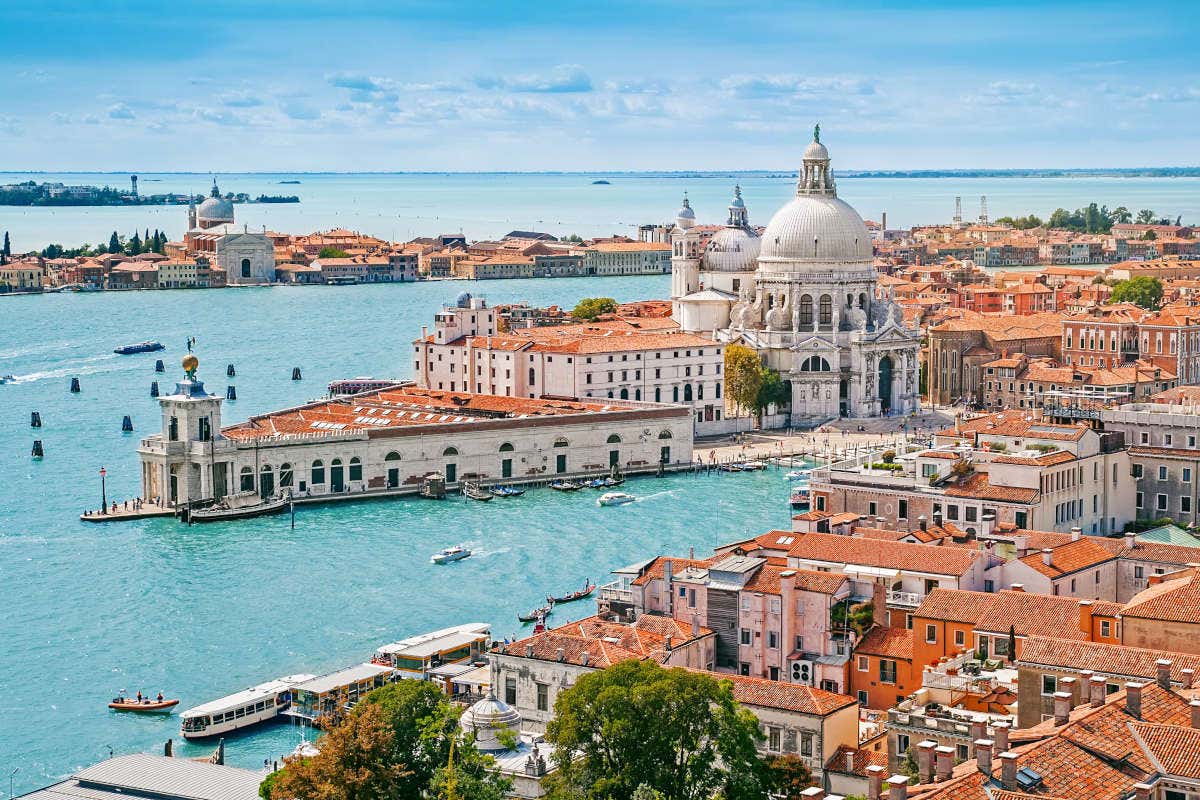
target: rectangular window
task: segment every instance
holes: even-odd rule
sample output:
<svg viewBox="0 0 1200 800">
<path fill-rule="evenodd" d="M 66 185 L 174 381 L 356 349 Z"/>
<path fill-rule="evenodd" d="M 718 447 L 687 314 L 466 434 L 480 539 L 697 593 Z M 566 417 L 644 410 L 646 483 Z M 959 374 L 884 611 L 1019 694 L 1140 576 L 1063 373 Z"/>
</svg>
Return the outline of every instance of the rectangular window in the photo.
<svg viewBox="0 0 1200 800">
<path fill-rule="evenodd" d="M 776 727 L 768 727 L 768 750 L 772 752 L 780 752 L 781 746 L 781 729 Z"/>
<path fill-rule="evenodd" d="M 926 626 L 925 641 L 932 644 L 937 642 L 937 626 L 934 624 L 927 624 Z"/>
<path fill-rule="evenodd" d="M 858 658 L 857 670 L 861 672 L 869 672 L 869 658 L 864 655 L 860 655 Z"/>
<path fill-rule="evenodd" d="M 1111 622 L 1106 620 L 1102 620 L 1100 624 L 1100 635 L 1106 638 L 1111 636 Z"/>
<path fill-rule="evenodd" d="M 908 502 L 905 498 L 898 501 L 898 519 L 907 519 L 908 515 Z"/>
<path fill-rule="evenodd" d="M 805 732 L 801 734 L 801 747 L 800 752 L 801 756 L 811 758 L 813 755 L 813 734 Z"/>
<path fill-rule="evenodd" d="M 1180 509 L 1181 513 L 1191 513 L 1191 498 L 1188 496 L 1181 496 L 1180 501 Z"/>
<path fill-rule="evenodd" d="M 505 682 L 505 702 L 509 705 L 515 707 L 517 702 L 517 681 L 515 677 L 506 677 Z"/>
<path fill-rule="evenodd" d="M 538 711 L 548 711 L 548 685 L 541 683 L 536 683 L 536 707 Z"/>
<path fill-rule="evenodd" d="M 1182 478 L 1183 482 L 1187 483 L 1191 482 L 1191 477 L 1192 471 L 1190 467 L 1186 467 L 1182 469 Z"/>
<path fill-rule="evenodd" d="M 1057 691 L 1057 676 L 1050 674 L 1042 674 L 1042 685 L 1041 694 L 1044 696 L 1053 696 Z"/>
<path fill-rule="evenodd" d="M 1158 471 L 1158 480 L 1162 481 L 1166 481 L 1168 478 L 1168 470 L 1166 466 L 1159 466 Z"/>
<path fill-rule="evenodd" d="M 1163 511 L 1167 510 L 1167 495 L 1161 493 L 1156 495 L 1156 510 Z"/>
<path fill-rule="evenodd" d="M 743 645 L 751 645 L 751 631 L 743 627 L 740 631 L 740 643 Z"/>
<path fill-rule="evenodd" d="M 778 649 L 778 634 L 774 631 L 768 631 L 768 648 L 773 649 Z"/>
<path fill-rule="evenodd" d="M 1135 500 L 1135 504 L 1136 508 L 1143 508 L 1144 500 L 1143 492 L 1136 492 Z"/>
<path fill-rule="evenodd" d="M 956 630 L 954 633 L 954 643 L 956 647 L 961 647 L 965 645 L 965 632 L 961 630 Z"/>
<path fill-rule="evenodd" d="M 873 517 L 877 515 L 877 503 L 873 501 L 868 503 L 868 511 L 869 515 Z"/>
<path fill-rule="evenodd" d="M 890 684 L 895 684 L 897 679 L 896 669 L 897 661 L 886 659 L 880 659 L 879 667 L 879 679 L 881 683 Z"/>
</svg>

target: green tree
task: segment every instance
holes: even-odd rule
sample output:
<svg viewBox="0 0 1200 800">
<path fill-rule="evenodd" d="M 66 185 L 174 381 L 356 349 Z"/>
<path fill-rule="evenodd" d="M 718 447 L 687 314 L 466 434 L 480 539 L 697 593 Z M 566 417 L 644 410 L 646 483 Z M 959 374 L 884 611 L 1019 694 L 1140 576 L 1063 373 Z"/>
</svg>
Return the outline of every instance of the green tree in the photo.
<svg viewBox="0 0 1200 800">
<path fill-rule="evenodd" d="M 571 316 L 580 320 L 593 321 L 602 315 L 614 313 L 617 309 L 617 302 L 612 298 L 606 297 L 582 298 L 571 312 Z"/>
<path fill-rule="evenodd" d="M 330 259 L 333 258 L 345 258 L 349 257 L 349 253 L 339 248 L 331 246 L 326 246 L 319 249 L 318 258 Z"/>
<path fill-rule="evenodd" d="M 110 237 L 108 248 L 108 252 L 113 253 L 119 253 L 123 249 L 121 240 L 116 231 L 113 231 Z"/>
<path fill-rule="evenodd" d="M 9 232 L 5 230 L 3 241 L 2 249 L 0 249 L 0 264 L 7 264 L 11 256 L 11 242 Z"/>
<path fill-rule="evenodd" d="M 798 756 L 786 754 L 769 758 L 767 762 L 769 789 L 772 798 L 777 797 L 783 800 L 801 800 L 801 792 L 814 785 L 813 777 L 809 768 Z"/>
<path fill-rule="evenodd" d="M 1137 215 L 1137 221 L 1142 224 L 1153 224 L 1156 218 L 1155 212 L 1149 209 L 1141 209 Z"/>
<path fill-rule="evenodd" d="M 1133 216 L 1127 207 L 1121 206 L 1110 212 L 1110 219 L 1115 223 L 1121 223 L 1126 224 L 1132 222 Z"/>
<path fill-rule="evenodd" d="M 736 406 L 751 411 L 755 411 L 763 381 L 764 374 L 761 362 L 758 356 L 752 349 L 740 344 L 731 344 L 726 347 L 724 357 L 725 385 L 726 396 L 734 402 Z"/>
<path fill-rule="evenodd" d="M 763 736 L 753 715 L 733 701 L 732 685 L 709 674 L 659 666 L 658 662 L 630 660 L 580 677 L 574 686 L 560 693 L 554 707 L 555 717 L 548 725 L 546 739 L 556 746 L 554 758 L 561 776 L 556 792 L 559 797 L 581 796 L 593 800 L 626 800 L 643 785 L 659 792 L 665 800 L 707 800 L 716 796 L 728 800 L 758 800 L 764 796 L 769 774 L 755 747 Z"/>
<path fill-rule="evenodd" d="M 1150 229 L 1151 230 L 1146 230 L 1142 237 L 1143 240 L 1157 240 L 1157 235 L 1154 230 Z"/>
<path fill-rule="evenodd" d="M 1156 309 L 1160 305 L 1163 295 L 1163 287 L 1160 279 L 1147 276 L 1138 276 L 1127 280 L 1119 281 L 1114 285 L 1109 303 L 1130 302 L 1147 309 Z"/>
<path fill-rule="evenodd" d="M 769 406 L 774 405 L 780 407 L 790 402 L 790 388 L 778 371 L 768 368 L 762 368 L 761 382 L 756 397 L 754 406 L 755 410 L 760 416 Z"/>
<path fill-rule="evenodd" d="M 142 250 L 142 241 L 137 231 L 135 230 L 132 237 L 127 244 L 127 251 L 130 256 L 141 254 Z"/>
<path fill-rule="evenodd" d="M 506 800 L 512 787 L 512 782 L 502 777 L 494 769 L 494 761 L 474 748 L 472 741 L 450 746 L 447 763 L 436 772 L 430 785 L 429 795 L 438 800 Z"/>
</svg>

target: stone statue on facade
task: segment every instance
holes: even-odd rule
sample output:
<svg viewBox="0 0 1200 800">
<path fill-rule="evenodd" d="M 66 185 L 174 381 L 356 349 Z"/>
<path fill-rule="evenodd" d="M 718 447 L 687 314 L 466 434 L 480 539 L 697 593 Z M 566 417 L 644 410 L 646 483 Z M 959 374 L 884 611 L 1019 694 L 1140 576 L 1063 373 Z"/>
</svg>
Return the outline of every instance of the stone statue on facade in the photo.
<svg viewBox="0 0 1200 800">
<path fill-rule="evenodd" d="M 786 295 L 783 302 L 771 308 L 766 315 L 766 325 L 768 330 L 773 331 L 784 331 L 790 329 L 791 315 L 788 306 L 788 299 Z"/>
</svg>

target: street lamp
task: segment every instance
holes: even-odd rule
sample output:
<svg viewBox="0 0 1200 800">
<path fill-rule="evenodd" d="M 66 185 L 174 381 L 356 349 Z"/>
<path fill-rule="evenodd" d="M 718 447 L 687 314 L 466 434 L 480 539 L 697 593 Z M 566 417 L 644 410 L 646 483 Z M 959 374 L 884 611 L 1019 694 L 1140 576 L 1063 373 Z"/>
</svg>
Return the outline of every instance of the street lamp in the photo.
<svg viewBox="0 0 1200 800">
<path fill-rule="evenodd" d="M 20 771 L 20 767 L 18 767 L 13 769 L 10 773 L 10 800 L 14 797 L 13 784 L 14 780 L 14 776 Z"/>
<path fill-rule="evenodd" d="M 101 513 L 107 513 L 106 490 L 106 475 L 107 473 L 105 468 L 101 467 L 99 471 L 102 483 L 102 496 Z"/>
</svg>

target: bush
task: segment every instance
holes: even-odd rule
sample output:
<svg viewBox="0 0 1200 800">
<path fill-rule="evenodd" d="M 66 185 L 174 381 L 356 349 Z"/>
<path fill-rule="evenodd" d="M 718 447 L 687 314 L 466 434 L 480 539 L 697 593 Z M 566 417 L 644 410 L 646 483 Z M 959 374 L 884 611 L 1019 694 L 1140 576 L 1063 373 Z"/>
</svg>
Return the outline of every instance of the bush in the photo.
<svg viewBox="0 0 1200 800">
<path fill-rule="evenodd" d="M 1034 444 L 1029 446 L 1029 449 L 1045 454 L 1046 453 L 1054 452 L 1058 450 L 1058 446 L 1049 444 Z"/>
<path fill-rule="evenodd" d="M 896 457 L 896 451 L 890 449 L 884 451 L 881 456 L 881 461 L 884 463 L 890 464 L 894 462 Z"/>
<path fill-rule="evenodd" d="M 872 469 L 881 469 L 896 472 L 903 471 L 905 467 L 901 464 L 881 461 L 879 462 L 875 462 L 870 465 Z"/>
</svg>

